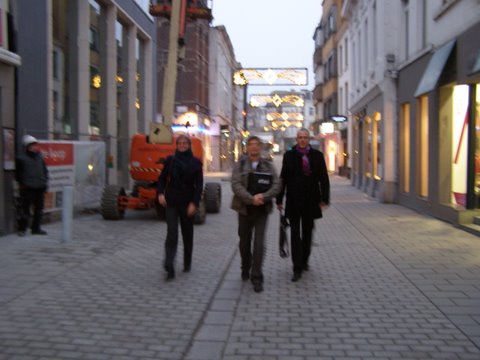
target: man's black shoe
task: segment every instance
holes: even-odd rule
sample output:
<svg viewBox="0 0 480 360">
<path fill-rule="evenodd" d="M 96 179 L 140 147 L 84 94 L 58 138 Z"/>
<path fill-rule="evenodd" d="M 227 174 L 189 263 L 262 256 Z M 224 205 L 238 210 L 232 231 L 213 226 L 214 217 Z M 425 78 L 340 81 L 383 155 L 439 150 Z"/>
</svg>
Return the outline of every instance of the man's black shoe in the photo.
<svg viewBox="0 0 480 360">
<path fill-rule="evenodd" d="M 253 288 L 255 292 L 259 293 L 263 291 L 263 284 L 259 282 L 257 282 L 253 284 Z"/>
<path fill-rule="evenodd" d="M 43 230 L 37 230 L 33 231 L 33 229 L 31 233 L 34 235 L 47 235 L 47 232 Z"/>
<path fill-rule="evenodd" d="M 297 272 L 296 271 L 293 275 L 293 276 L 291 280 L 293 282 L 298 282 L 296 281 L 300 280 L 301 276 L 301 273 Z"/>
<path fill-rule="evenodd" d="M 168 273 L 167 271 L 166 280 L 166 281 L 170 281 L 174 279 L 175 277 L 175 275 L 173 271 L 169 271 Z"/>
<path fill-rule="evenodd" d="M 183 272 L 187 273 L 190 272 L 191 268 L 191 266 L 189 265 L 185 265 L 183 271 Z"/>
<path fill-rule="evenodd" d="M 245 281 L 249 280 L 250 276 L 249 277 L 249 272 L 247 271 L 242 271 L 242 272 L 241 276 L 243 281 Z"/>
</svg>

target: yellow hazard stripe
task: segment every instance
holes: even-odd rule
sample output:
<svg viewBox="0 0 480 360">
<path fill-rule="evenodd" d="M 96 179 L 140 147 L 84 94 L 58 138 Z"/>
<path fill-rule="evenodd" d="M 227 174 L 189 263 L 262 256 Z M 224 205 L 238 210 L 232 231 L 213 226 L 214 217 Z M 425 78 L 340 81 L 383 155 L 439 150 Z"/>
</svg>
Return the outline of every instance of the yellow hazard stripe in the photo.
<svg viewBox="0 0 480 360">
<path fill-rule="evenodd" d="M 131 166 L 130 171 L 143 172 L 161 172 L 161 170 L 157 168 L 153 168 L 139 167 L 132 167 Z"/>
</svg>

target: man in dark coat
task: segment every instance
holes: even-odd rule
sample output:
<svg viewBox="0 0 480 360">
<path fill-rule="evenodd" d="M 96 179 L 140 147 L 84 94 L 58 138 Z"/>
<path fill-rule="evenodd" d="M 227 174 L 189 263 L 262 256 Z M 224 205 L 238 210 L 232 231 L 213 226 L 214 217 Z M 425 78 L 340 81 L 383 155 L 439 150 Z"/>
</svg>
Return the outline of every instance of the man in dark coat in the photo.
<svg viewBox="0 0 480 360">
<path fill-rule="evenodd" d="M 25 135 L 22 140 L 25 151 L 18 156 L 16 160 L 16 171 L 15 176 L 20 188 L 20 209 L 18 219 L 18 236 L 24 236 L 27 228 L 30 215 L 30 210 L 33 206 L 33 218 L 31 226 L 31 234 L 44 235 L 48 234 L 40 228 L 42 219 L 44 204 L 44 194 L 47 190 L 48 178 L 48 172 L 43 158 L 40 152 L 37 139 L 30 135 Z"/>
<path fill-rule="evenodd" d="M 297 132 L 296 145 L 284 154 L 280 177 L 282 181 L 282 189 L 277 198 L 277 206 L 279 210 L 283 210 L 283 197 L 286 192 L 285 216 L 289 219 L 291 231 L 291 250 L 293 266 L 293 274 L 292 281 L 296 282 L 301 278 L 302 272 L 308 270 L 308 263 L 311 250 L 312 234 L 315 219 L 322 217 L 322 209 L 329 205 L 330 197 L 330 190 L 329 179 L 323 153 L 312 148 L 309 143 L 310 135 L 308 129 L 302 128 Z"/>
</svg>

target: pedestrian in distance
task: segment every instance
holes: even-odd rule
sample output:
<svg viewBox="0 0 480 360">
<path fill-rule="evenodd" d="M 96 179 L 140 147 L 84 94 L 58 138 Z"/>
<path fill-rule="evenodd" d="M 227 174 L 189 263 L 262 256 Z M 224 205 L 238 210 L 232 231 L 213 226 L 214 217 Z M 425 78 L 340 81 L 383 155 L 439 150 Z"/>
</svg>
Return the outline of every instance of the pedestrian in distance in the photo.
<svg viewBox="0 0 480 360">
<path fill-rule="evenodd" d="M 244 281 L 251 279 L 255 293 L 263 291 L 263 274 L 262 270 L 265 250 L 265 232 L 268 215 L 272 209 L 272 201 L 280 190 L 281 184 L 271 161 L 261 156 L 262 148 L 262 141 L 257 136 L 252 136 L 247 139 L 246 148 L 247 153 L 234 166 L 231 178 L 231 184 L 234 195 L 232 201 L 231 208 L 238 212 L 238 224 L 239 246 L 241 258 L 241 276 Z M 253 252 L 252 249 L 252 233 L 253 235 Z"/>
<path fill-rule="evenodd" d="M 193 227 L 194 217 L 201 199 L 203 186 L 203 173 L 201 161 L 193 155 L 191 147 L 191 141 L 189 137 L 185 135 L 181 135 L 176 138 L 176 149 L 175 154 L 170 156 L 165 160 L 163 169 L 159 177 L 157 186 L 158 200 L 160 204 L 166 208 L 165 213 L 167 228 L 167 234 L 165 244 L 165 253 L 164 268 L 167 274 L 166 279 L 171 281 L 175 276 L 174 264 L 178 245 L 178 227 L 180 222 L 184 250 L 183 267 L 183 272 L 188 272 L 191 270 L 193 246 L 194 226 Z"/>
<path fill-rule="evenodd" d="M 48 233 L 41 229 L 41 225 L 44 206 L 44 195 L 47 190 L 48 184 L 48 171 L 46 165 L 39 148 L 37 139 L 30 135 L 25 135 L 22 140 L 23 150 L 16 159 L 16 167 L 15 178 L 19 185 L 19 189 L 20 199 L 17 230 L 19 236 L 25 236 L 28 225 L 31 215 L 31 211 L 33 208 L 33 215 L 31 225 L 31 234 L 44 235 Z"/>
<path fill-rule="evenodd" d="M 285 216 L 289 219 L 291 236 L 291 251 L 293 266 L 293 276 L 291 280 L 296 283 L 301 277 L 303 271 L 308 271 L 312 240 L 312 233 L 314 226 L 314 220 L 322 217 L 322 210 L 328 206 L 330 201 L 330 186 L 328 173 L 323 153 L 310 147 L 310 132 L 303 127 L 297 133 L 295 146 L 284 154 L 280 177 L 282 181 L 282 188 L 277 197 L 277 206 L 279 210 L 283 211 L 283 199 L 286 194 L 285 209 Z"/>
</svg>

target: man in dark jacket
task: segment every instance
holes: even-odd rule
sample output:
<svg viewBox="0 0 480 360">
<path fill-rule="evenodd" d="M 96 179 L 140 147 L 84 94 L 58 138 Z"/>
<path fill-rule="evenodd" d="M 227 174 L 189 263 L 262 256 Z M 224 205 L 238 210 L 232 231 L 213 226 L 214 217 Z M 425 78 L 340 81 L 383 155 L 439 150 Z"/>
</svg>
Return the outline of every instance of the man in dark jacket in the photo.
<svg viewBox="0 0 480 360">
<path fill-rule="evenodd" d="M 285 215 L 289 219 L 291 231 L 291 248 L 293 267 L 293 274 L 292 281 L 296 282 L 301 278 L 302 272 L 308 270 L 311 250 L 312 234 L 315 219 L 322 217 L 322 209 L 329 205 L 330 197 L 330 190 L 329 179 L 323 153 L 312 148 L 309 143 L 310 135 L 307 129 L 302 128 L 297 132 L 296 145 L 284 154 L 280 177 L 282 181 L 282 190 L 277 197 L 277 206 L 279 210 L 283 210 L 283 198 L 286 191 L 286 198 Z"/>
<path fill-rule="evenodd" d="M 20 209 L 18 219 L 18 236 L 24 236 L 27 228 L 30 215 L 30 210 L 33 206 L 33 218 L 31 226 L 31 234 L 44 235 L 48 234 L 40 228 L 42 219 L 44 204 L 44 193 L 46 192 L 48 181 L 48 172 L 39 148 L 37 139 L 30 135 L 25 135 L 22 142 L 25 149 L 24 153 L 19 154 L 16 160 L 16 179 L 19 184 L 20 190 Z"/>
<path fill-rule="evenodd" d="M 184 247 L 184 272 L 189 272 L 191 268 L 193 245 L 193 226 L 194 216 L 198 208 L 201 198 L 203 187 L 203 176 L 202 163 L 198 158 L 194 157 L 191 148 L 191 139 L 185 135 L 179 135 L 176 140 L 176 151 L 174 156 L 169 156 L 164 163 L 164 167 L 159 177 L 157 190 L 159 203 L 166 208 L 167 234 L 165 244 L 165 259 L 164 268 L 167 273 L 167 280 L 171 280 L 175 278 L 174 262 L 178 245 L 178 223 L 180 223 Z"/>
</svg>

